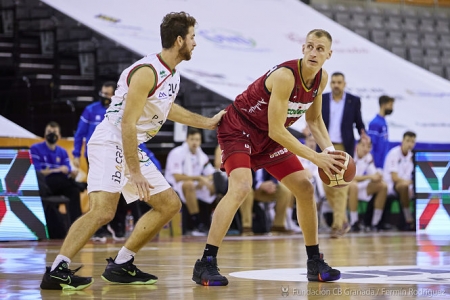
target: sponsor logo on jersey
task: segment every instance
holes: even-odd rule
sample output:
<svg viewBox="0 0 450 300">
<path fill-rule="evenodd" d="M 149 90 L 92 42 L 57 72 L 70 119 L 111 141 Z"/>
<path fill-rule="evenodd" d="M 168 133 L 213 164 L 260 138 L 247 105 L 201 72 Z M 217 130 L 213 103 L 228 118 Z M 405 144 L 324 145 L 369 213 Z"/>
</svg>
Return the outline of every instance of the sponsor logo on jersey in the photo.
<svg viewBox="0 0 450 300">
<path fill-rule="evenodd" d="M 282 149 L 277 151 L 269 155 L 270 159 L 271 158 L 277 157 L 286 153 L 288 153 L 288 150 L 285 148 Z"/>
<path fill-rule="evenodd" d="M 167 98 L 168 97 L 167 94 L 163 93 L 165 92 L 160 92 L 158 96 L 158 98 L 163 99 L 163 98 Z"/>
<path fill-rule="evenodd" d="M 302 116 L 307 110 L 311 104 L 311 103 L 306 104 L 295 102 L 289 102 L 288 107 L 287 113 L 287 117 L 290 118 L 296 117 L 298 118 Z"/>
<path fill-rule="evenodd" d="M 261 111 L 261 106 L 266 105 L 269 103 L 267 102 L 262 98 L 260 99 L 262 100 L 258 100 L 257 104 L 256 104 L 248 109 L 249 110 L 245 109 L 241 109 L 251 114 L 258 110 Z"/>
<path fill-rule="evenodd" d="M 163 78 L 167 76 L 167 72 L 166 74 L 165 70 L 161 70 L 159 74 L 159 76 Z"/>
<path fill-rule="evenodd" d="M 302 116 L 307 110 L 308 109 L 288 109 L 288 113 L 287 111 L 288 117 Z"/>
<path fill-rule="evenodd" d="M 115 163 L 117 164 L 115 167 L 117 171 L 112 175 L 112 181 L 116 182 L 120 184 L 122 175 L 123 167 L 122 169 L 123 157 L 123 152 L 121 148 L 117 145 L 116 146 Z"/>
</svg>

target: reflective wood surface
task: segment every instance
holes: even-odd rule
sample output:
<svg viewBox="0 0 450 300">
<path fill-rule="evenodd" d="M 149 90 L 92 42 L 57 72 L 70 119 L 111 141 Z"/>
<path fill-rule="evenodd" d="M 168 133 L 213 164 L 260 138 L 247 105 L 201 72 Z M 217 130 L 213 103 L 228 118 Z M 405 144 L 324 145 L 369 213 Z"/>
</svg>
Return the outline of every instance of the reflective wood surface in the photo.
<svg viewBox="0 0 450 300">
<path fill-rule="evenodd" d="M 343 271 L 342 280 L 332 283 L 305 282 L 306 255 L 303 238 L 299 235 L 269 236 L 227 237 L 219 251 L 218 262 L 222 274 L 228 277 L 230 284 L 225 287 L 205 287 L 197 285 L 191 280 L 193 265 L 202 253 L 206 238 L 181 237 L 173 238 L 166 237 L 153 240 L 136 255 L 135 262 L 140 269 L 160 277 L 156 285 L 148 286 L 111 285 L 103 281 L 100 277 L 106 265 L 105 259 L 116 254 L 122 245 L 109 239 L 105 244 L 89 242 L 74 259 L 71 265 L 72 270 L 83 263 L 84 267 L 76 274 L 83 276 L 94 276 L 95 283 L 83 291 L 70 292 L 56 291 L 41 291 L 39 285 L 46 265 L 50 265 L 58 253 L 62 241 L 22 242 L 0 243 L 0 299 L 249 299 L 436 299 L 450 299 L 450 243 L 448 237 L 437 241 L 426 238 L 417 238 L 414 233 L 394 233 L 351 234 L 341 239 L 328 240 L 328 235 L 320 236 L 320 248 L 329 264 Z"/>
</svg>

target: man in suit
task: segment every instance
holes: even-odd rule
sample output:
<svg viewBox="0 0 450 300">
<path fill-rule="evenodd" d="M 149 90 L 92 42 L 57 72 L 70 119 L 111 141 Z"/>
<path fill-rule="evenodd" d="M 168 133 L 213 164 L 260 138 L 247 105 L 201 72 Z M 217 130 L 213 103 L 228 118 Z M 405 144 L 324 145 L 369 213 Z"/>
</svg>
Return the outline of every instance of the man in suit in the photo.
<svg viewBox="0 0 450 300">
<path fill-rule="evenodd" d="M 361 138 L 367 137 L 361 114 L 361 103 L 360 98 L 349 93 L 345 92 L 345 76 L 339 72 L 332 73 L 330 85 L 332 92 L 323 94 L 322 115 L 325 124 L 329 133 L 330 138 L 336 150 L 343 150 L 353 157 L 355 147 L 354 126 L 355 124 Z M 351 229 L 347 217 L 346 212 L 348 192 L 348 187 L 342 188 L 332 188 L 324 185 L 326 197 L 330 204 L 333 210 L 333 220 L 331 238 L 337 238 L 341 237 Z"/>
</svg>

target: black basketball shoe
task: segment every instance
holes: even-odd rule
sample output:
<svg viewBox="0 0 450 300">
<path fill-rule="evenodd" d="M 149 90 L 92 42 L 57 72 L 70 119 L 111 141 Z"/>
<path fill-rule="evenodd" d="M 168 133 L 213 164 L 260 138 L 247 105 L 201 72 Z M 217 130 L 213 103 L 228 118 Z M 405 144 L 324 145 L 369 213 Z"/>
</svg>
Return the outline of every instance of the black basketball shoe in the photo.
<svg viewBox="0 0 450 300">
<path fill-rule="evenodd" d="M 205 286 L 224 286 L 228 285 L 228 281 L 226 277 L 222 276 L 218 271 L 220 271 L 217 265 L 217 258 L 210 256 L 206 257 L 196 261 L 193 271 L 193 275 L 192 280 L 198 284 Z"/>
<path fill-rule="evenodd" d="M 47 267 L 41 283 L 40 288 L 46 290 L 82 290 L 88 287 L 93 283 L 93 279 L 90 277 L 82 277 L 74 275 L 82 266 L 74 270 L 68 269 L 67 262 L 63 261 L 58 264 L 58 266 L 52 271 L 50 271 L 51 267 Z"/>
<path fill-rule="evenodd" d="M 120 284 L 145 285 L 150 285 L 156 283 L 158 279 L 157 277 L 151 274 L 145 273 L 141 271 L 133 264 L 134 258 L 130 259 L 129 261 L 122 264 L 116 264 L 112 258 L 107 259 L 108 264 L 104 272 L 101 277 L 104 280 L 111 283 Z"/>
<path fill-rule="evenodd" d="M 326 263 L 324 262 L 322 253 L 320 253 L 319 256 L 315 255 L 312 259 L 307 259 L 307 275 L 308 281 L 334 281 L 340 279 L 341 276 L 340 271 L 332 268 Z"/>
</svg>

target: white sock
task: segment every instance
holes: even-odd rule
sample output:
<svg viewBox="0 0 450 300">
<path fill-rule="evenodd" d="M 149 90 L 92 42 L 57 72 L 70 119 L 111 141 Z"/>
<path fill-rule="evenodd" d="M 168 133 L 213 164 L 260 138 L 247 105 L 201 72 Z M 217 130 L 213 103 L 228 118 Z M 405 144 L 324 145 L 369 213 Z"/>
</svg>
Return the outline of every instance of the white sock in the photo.
<svg viewBox="0 0 450 300">
<path fill-rule="evenodd" d="M 380 221 L 383 213 L 383 210 L 379 209 L 374 209 L 372 220 L 372 226 L 376 226 Z"/>
<path fill-rule="evenodd" d="M 52 271 L 58 266 L 60 262 L 64 261 L 67 262 L 68 267 L 71 262 L 71 260 L 67 257 L 59 254 L 55 259 L 52 265 L 51 270 Z"/>
<path fill-rule="evenodd" d="M 406 221 L 407 222 L 409 223 L 413 221 L 412 215 L 410 210 L 409 207 L 407 208 L 403 208 L 403 213 L 405 217 Z"/>
<path fill-rule="evenodd" d="M 131 251 L 123 246 L 118 253 L 118 254 L 114 261 L 117 264 L 122 264 L 129 261 L 130 260 L 134 257 L 136 253 Z"/>
<path fill-rule="evenodd" d="M 350 221 L 351 225 L 354 225 L 357 221 L 358 223 L 359 215 L 358 217 L 358 212 L 356 211 L 350 211 Z"/>
</svg>

